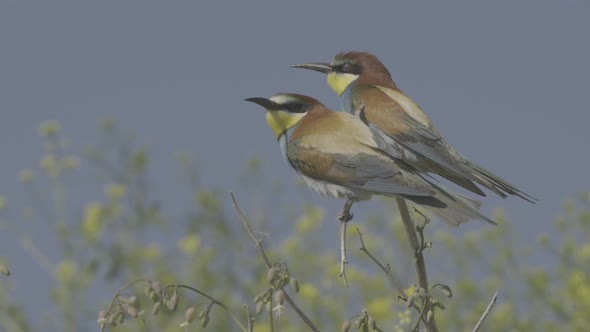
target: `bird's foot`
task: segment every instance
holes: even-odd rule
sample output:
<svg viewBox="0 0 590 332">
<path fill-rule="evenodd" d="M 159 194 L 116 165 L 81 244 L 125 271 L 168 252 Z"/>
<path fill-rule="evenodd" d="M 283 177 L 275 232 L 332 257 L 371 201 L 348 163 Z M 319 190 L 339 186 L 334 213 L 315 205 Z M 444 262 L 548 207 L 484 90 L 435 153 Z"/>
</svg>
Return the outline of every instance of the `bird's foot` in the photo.
<svg viewBox="0 0 590 332">
<path fill-rule="evenodd" d="M 339 221 L 343 222 L 347 222 L 353 219 L 353 215 L 350 211 L 354 202 L 352 199 L 346 202 L 344 206 L 342 211 L 339 213 L 337 217 Z"/>
<path fill-rule="evenodd" d="M 338 220 L 342 222 L 347 222 L 353 219 L 353 214 L 349 212 L 351 211 L 346 210 L 342 210 L 337 216 Z"/>
</svg>

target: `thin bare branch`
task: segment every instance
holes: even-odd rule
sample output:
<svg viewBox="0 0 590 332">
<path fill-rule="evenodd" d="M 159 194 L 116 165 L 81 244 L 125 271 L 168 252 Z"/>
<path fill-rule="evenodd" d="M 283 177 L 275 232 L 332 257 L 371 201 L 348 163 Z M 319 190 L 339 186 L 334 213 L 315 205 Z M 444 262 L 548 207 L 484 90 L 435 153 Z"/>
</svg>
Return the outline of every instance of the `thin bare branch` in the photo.
<svg viewBox="0 0 590 332">
<path fill-rule="evenodd" d="M 371 254 L 367 248 L 364 242 L 363 236 L 359 228 L 356 228 L 361 244 L 360 250 L 366 254 L 374 263 L 378 265 L 381 270 L 385 273 L 393 286 L 404 299 L 408 297 L 404 290 L 402 286 L 397 279 L 392 273 L 390 268 L 385 266 Z"/>
<path fill-rule="evenodd" d="M 418 276 L 419 286 L 427 291 L 429 290 L 425 263 L 423 254 L 422 252 L 424 248 L 423 237 L 423 227 L 419 228 L 420 236 L 420 240 L 418 237 L 415 226 L 410 216 L 407 204 L 403 198 L 396 198 L 396 202 L 408 237 L 411 246 L 414 252 L 415 260 L 415 265 Z M 425 323 L 428 332 L 437 332 L 438 330 L 434 317 L 433 317 Z M 427 312 L 430 306 L 427 296 L 422 300 L 427 302 L 425 307 Z"/>
<path fill-rule="evenodd" d="M 244 307 L 246 311 L 247 317 L 247 331 L 249 332 L 253 332 L 253 325 L 254 319 L 251 311 L 249 306 L 245 304 L 244 303 Z"/>
<path fill-rule="evenodd" d="M 348 287 L 348 284 L 346 276 L 345 266 L 348 262 L 346 256 L 346 237 L 347 223 L 353 219 L 353 216 L 350 211 L 354 202 L 351 198 L 345 204 L 341 212 L 338 214 L 337 219 L 341 222 L 340 243 L 341 262 L 340 263 L 340 276 L 343 280 L 345 287 Z"/>
<path fill-rule="evenodd" d="M 230 315 L 234 321 L 239 327 L 243 331 L 247 331 L 247 329 L 242 323 L 235 313 L 226 305 L 222 302 L 211 296 L 191 286 L 179 284 L 177 285 L 170 285 L 165 288 L 163 293 L 166 293 L 168 288 L 172 288 L 173 287 L 178 288 L 182 288 L 190 290 L 210 300 L 212 304 L 214 304 L 220 307 L 230 314 Z"/>
<path fill-rule="evenodd" d="M 340 275 L 339 275 L 343 280 L 345 287 L 348 287 L 348 284 L 346 276 L 345 266 L 348 262 L 347 263 L 346 252 L 346 238 L 347 222 L 341 222 L 340 243 L 340 251 L 341 255 L 340 270 Z"/>
<path fill-rule="evenodd" d="M 265 252 L 260 239 L 256 238 L 256 237 L 253 231 L 239 207 L 233 193 L 230 190 L 230 194 L 234 208 L 239 216 L 241 222 L 245 228 L 251 238 L 255 243 L 260 255 L 264 261 L 264 262 L 268 270 L 273 266 Z M 307 316 L 295 303 L 292 298 L 288 295 L 287 291 L 283 289 L 285 292 L 285 299 L 287 302 L 295 311 L 311 330 L 315 332 L 319 332 L 319 330 Z"/>
<path fill-rule="evenodd" d="M 498 292 L 496 291 L 493 296 L 492 299 L 483 313 L 481 317 L 472 331 L 473 332 L 477 332 L 491 311 L 495 304 L 497 299 Z"/>
</svg>

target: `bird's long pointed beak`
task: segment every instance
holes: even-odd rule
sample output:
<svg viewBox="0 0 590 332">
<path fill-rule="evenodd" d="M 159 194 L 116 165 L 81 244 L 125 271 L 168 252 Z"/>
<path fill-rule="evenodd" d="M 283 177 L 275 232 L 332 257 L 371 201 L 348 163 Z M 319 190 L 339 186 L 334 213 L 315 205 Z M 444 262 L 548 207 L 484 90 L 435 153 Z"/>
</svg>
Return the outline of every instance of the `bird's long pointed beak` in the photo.
<svg viewBox="0 0 590 332">
<path fill-rule="evenodd" d="M 281 109 L 280 105 L 270 99 L 258 97 L 254 97 L 252 98 L 246 98 L 245 101 L 251 102 L 259 105 L 269 111 Z"/>
<path fill-rule="evenodd" d="M 319 72 L 326 74 L 330 73 L 333 69 L 330 65 L 329 63 L 307 63 L 305 64 L 300 64 L 292 65 L 289 67 L 294 68 L 300 68 L 307 69 Z"/>
</svg>

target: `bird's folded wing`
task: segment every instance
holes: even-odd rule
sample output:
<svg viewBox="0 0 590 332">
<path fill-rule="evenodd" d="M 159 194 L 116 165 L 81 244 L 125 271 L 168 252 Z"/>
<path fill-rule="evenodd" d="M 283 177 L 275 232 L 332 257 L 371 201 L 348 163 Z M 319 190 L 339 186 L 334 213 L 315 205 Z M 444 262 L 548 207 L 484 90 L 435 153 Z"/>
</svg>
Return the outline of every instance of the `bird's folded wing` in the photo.
<svg viewBox="0 0 590 332">
<path fill-rule="evenodd" d="M 432 126 L 421 109 L 411 99 L 400 92 L 392 89 L 379 86 L 366 86 L 361 92 L 355 95 L 354 107 L 360 112 L 359 116 L 379 134 L 386 136 L 410 151 L 432 161 L 457 174 L 462 174 L 463 170 L 455 158 L 451 155 L 452 149 L 437 131 Z"/>
<path fill-rule="evenodd" d="M 329 153 L 312 146 L 301 146 L 296 140 L 289 143 L 287 149 L 288 160 L 299 173 L 314 179 L 348 187 L 385 195 L 391 195 L 432 196 L 434 192 L 423 179 L 412 173 L 397 167 L 394 162 L 375 153 L 341 154 Z"/>
</svg>

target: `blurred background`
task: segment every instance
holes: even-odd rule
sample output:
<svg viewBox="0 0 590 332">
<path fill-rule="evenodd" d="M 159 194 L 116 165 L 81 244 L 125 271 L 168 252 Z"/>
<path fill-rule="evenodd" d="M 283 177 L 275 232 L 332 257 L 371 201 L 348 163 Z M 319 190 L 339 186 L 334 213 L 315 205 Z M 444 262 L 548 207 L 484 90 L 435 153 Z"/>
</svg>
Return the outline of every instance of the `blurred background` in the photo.
<svg viewBox="0 0 590 332">
<path fill-rule="evenodd" d="M 390 265 L 408 288 L 414 281 L 413 265 L 393 201 L 379 199 L 355 205 L 349 241 L 349 289 L 344 288 L 339 277 L 339 242 L 337 215 L 343 202 L 321 197 L 305 188 L 283 160 L 275 138 L 264 119 L 264 112 L 242 99 L 289 91 L 312 95 L 336 110 L 341 105 L 320 74 L 289 68 L 289 64 L 330 60 L 338 51 L 363 50 L 376 54 L 388 67 L 399 87 L 420 105 L 447 140 L 464 155 L 540 199 L 536 205 L 514 198 L 503 200 L 488 194 L 481 209 L 501 222 L 497 229 L 476 221 L 452 230 L 437 220 L 427 227 L 426 235 L 436 249 L 425 252 L 431 281 L 448 284 L 455 292 L 437 316 L 441 330 L 467 330 L 474 325 L 495 290 L 501 295 L 488 324 L 498 330 L 580 330 L 590 324 L 590 243 L 590 168 L 587 94 L 590 88 L 589 3 L 569 1 L 392 3 L 332 2 L 156 2 L 4 1 L 0 3 L 0 154 L 0 263 L 11 270 L 11 277 L 0 276 L 0 331 L 98 331 L 97 313 L 127 281 L 142 277 L 168 284 L 187 283 L 225 301 L 243 316 L 242 306 L 266 288 L 266 269 L 233 210 L 228 192 L 232 191 L 275 262 L 285 263 L 302 286 L 294 298 L 322 330 L 331 330 L 366 307 L 386 330 L 409 331 L 416 317 L 387 284 L 385 275 L 358 250 L 357 225 L 375 254 Z M 125 291 L 143 298 L 146 314 L 138 321 L 127 321 L 115 330 L 177 331 L 184 318 L 181 312 L 150 315 L 151 308 L 140 287 Z M 289 308 L 278 321 L 281 331 L 300 331 L 306 327 Z M 222 311 L 216 308 L 211 319 L 212 330 L 236 330 Z M 181 296 L 181 309 L 206 301 L 188 293 Z M 263 314 L 256 331 L 269 329 Z"/>
</svg>

